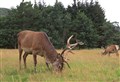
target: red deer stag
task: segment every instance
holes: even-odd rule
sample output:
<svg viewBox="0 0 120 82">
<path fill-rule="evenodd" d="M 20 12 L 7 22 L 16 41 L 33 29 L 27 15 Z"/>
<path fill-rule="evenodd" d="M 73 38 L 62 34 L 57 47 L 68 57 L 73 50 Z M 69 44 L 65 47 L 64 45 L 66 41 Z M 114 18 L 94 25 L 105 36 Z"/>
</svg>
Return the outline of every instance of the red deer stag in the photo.
<svg viewBox="0 0 120 82">
<path fill-rule="evenodd" d="M 37 56 L 37 55 L 41 56 L 45 58 L 47 67 L 49 68 L 49 64 L 51 64 L 53 68 L 54 71 L 61 72 L 63 69 L 64 63 L 66 63 L 70 69 L 69 63 L 68 65 L 67 61 L 65 61 L 63 55 L 66 50 L 68 50 L 68 48 L 65 48 L 61 53 L 57 53 L 54 47 L 50 41 L 46 33 L 44 32 L 37 32 L 26 30 L 24 31 L 22 31 L 18 33 L 18 42 L 19 58 L 19 65 L 21 70 L 21 60 L 22 52 L 24 51 L 23 59 L 25 68 L 26 68 L 26 56 L 27 58 L 28 54 L 32 54 L 33 55 L 34 65 L 34 69 L 36 72 Z"/>
<path fill-rule="evenodd" d="M 111 45 L 107 46 L 102 54 L 103 55 L 104 55 L 108 54 L 110 57 L 110 53 L 116 53 L 117 56 L 119 56 L 118 49 L 119 51 L 119 45 Z"/>
</svg>

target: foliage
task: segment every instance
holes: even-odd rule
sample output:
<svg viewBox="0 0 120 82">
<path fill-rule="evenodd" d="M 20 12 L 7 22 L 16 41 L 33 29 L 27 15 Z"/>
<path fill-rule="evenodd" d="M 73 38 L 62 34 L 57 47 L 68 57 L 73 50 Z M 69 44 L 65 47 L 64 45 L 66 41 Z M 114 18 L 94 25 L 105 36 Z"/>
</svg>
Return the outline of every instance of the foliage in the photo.
<svg viewBox="0 0 120 82">
<path fill-rule="evenodd" d="M 4 29 L 1 29 L 0 32 L 0 48 L 17 48 L 17 33 L 20 31 L 18 30 Z"/>
<path fill-rule="evenodd" d="M 3 17 L 8 15 L 9 9 L 5 8 L 0 8 L 0 17 Z"/>
<path fill-rule="evenodd" d="M 99 27 L 102 29 L 99 31 L 102 31 L 101 34 L 99 42 L 99 45 L 101 45 L 105 46 L 111 44 L 120 44 L 120 36 L 119 27 L 114 26 L 113 24 L 109 22 L 106 22 L 102 25 L 104 26 Z"/>
<path fill-rule="evenodd" d="M 96 43 L 98 39 L 98 37 L 97 39 L 98 35 L 96 31 L 96 29 L 94 29 L 94 26 L 92 21 L 83 13 L 79 11 L 76 16 L 76 19 L 73 20 L 73 24 L 71 25 L 73 25 L 71 31 L 72 29 L 74 34 L 75 33 L 79 39 L 85 43 L 85 46 L 89 48 L 96 47 L 97 44 Z M 93 44 L 95 45 L 92 45 Z"/>
<path fill-rule="evenodd" d="M 106 21 L 105 17 L 105 13 L 101 6 L 100 6 L 99 2 L 93 2 L 93 0 L 90 1 L 92 2 L 82 2 L 74 0 L 72 6 L 69 5 L 66 9 L 64 6 L 61 2 L 56 1 L 54 5 L 55 6 L 46 6 L 45 3 L 39 2 L 37 3 L 36 1 L 33 5 L 31 2 L 24 2 L 24 0 L 15 8 L 13 8 L 9 10 L 8 15 L 2 16 L 0 18 L 0 48 L 16 48 L 17 42 L 17 34 L 19 31 L 28 29 L 29 30 L 39 31 L 43 31 L 47 33 L 54 46 L 57 48 L 61 48 L 65 47 L 66 41 L 69 36 L 73 34 L 75 35 L 74 39 L 71 43 L 75 42 L 75 38 L 76 38 L 84 42 L 85 43 L 84 47 L 87 48 L 91 48 L 105 46 L 109 44 L 120 44 L 120 35 L 119 30 L 120 32 L 119 26 L 120 25 L 116 26 L 117 23 L 112 23 L 108 21 Z M 1 15 L 1 11 L 0 13 Z"/>
</svg>

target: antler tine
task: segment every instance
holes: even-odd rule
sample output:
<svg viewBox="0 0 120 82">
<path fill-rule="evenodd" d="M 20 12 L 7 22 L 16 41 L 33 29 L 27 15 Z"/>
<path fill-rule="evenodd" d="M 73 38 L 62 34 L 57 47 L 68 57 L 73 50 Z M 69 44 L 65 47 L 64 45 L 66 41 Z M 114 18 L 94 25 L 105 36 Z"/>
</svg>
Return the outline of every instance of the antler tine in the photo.
<svg viewBox="0 0 120 82">
<path fill-rule="evenodd" d="M 71 49 L 71 46 L 70 41 L 73 36 L 74 35 L 72 35 L 68 38 L 66 47 L 61 53 L 62 56 L 66 50 Z"/>
<path fill-rule="evenodd" d="M 61 53 L 61 55 L 63 55 L 65 51 L 69 49 L 70 48 L 65 48 Z"/>
<path fill-rule="evenodd" d="M 64 61 L 71 70 L 70 66 L 67 61 L 64 60 Z"/>
<path fill-rule="evenodd" d="M 71 48 L 70 45 L 70 41 L 73 36 L 72 34 L 68 39 L 67 42 L 67 48 Z"/>
<path fill-rule="evenodd" d="M 84 45 L 84 43 L 77 39 L 76 38 L 76 43 L 78 43 L 80 45 Z"/>
<path fill-rule="evenodd" d="M 69 38 L 68 38 L 66 47 L 70 49 L 71 50 L 77 46 L 79 43 L 79 45 L 83 45 L 84 43 L 79 41 L 79 40 L 76 39 L 76 43 L 72 44 L 70 44 L 70 41 L 73 36 L 72 34 Z"/>
</svg>

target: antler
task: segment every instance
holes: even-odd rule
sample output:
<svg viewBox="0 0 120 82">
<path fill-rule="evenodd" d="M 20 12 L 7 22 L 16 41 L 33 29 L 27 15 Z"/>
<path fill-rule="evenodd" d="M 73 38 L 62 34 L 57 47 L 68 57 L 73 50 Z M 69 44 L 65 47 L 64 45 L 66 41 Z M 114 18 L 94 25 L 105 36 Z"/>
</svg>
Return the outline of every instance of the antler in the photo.
<svg viewBox="0 0 120 82">
<path fill-rule="evenodd" d="M 70 41 L 73 36 L 72 34 L 69 38 L 68 38 L 66 47 L 69 48 L 69 51 L 67 51 L 73 54 L 75 54 L 70 50 L 74 49 L 77 45 L 83 45 L 84 43 L 80 41 L 77 39 L 76 38 L 76 43 L 72 44 L 70 44 Z"/>
<path fill-rule="evenodd" d="M 70 67 L 68 63 L 63 56 L 64 52 L 70 48 L 65 48 L 61 53 L 60 55 L 63 57 L 63 62 L 65 62 L 70 69 Z"/>
<path fill-rule="evenodd" d="M 73 52 L 71 50 L 77 46 L 79 43 L 79 45 L 83 45 L 84 43 L 79 41 L 79 40 L 76 39 L 76 43 L 72 44 L 70 44 L 70 41 L 73 36 L 72 34 L 68 39 L 67 42 L 66 48 L 62 51 L 60 55 L 63 57 L 64 52 L 67 50 L 69 50 L 69 53 L 70 51 L 73 55 Z M 70 68 L 70 67 L 67 61 L 63 58 L 64 61 L 62 62 L 65 62 L 69 68 Z"/>
<path fill-rule="evenodd" d="M 78 43 L 72 44 L 70 44 L 70 41 L 73 36 L 72 34 L 69 38 L 68 38 L 66 47 L 61 53 L 62 56 L 66 50 L 70 50 L 67 52 L 72 52 L 70 53 L 74 54 L 71 50 L 78 45 Z"/>
<path fill-rule="evenodd" d="M 70 69 L 70 66 L 67 61 L 64 60 L 64 61 L 67 65 Z"/>
<path fill-rule="evenodd" d="M 80 45 L 84 45 L 84 43 L 80 41 L 77 39 L 76 38 L 76 43 L 78 43 Z"/>
<path fill-rule="evenodd" d="M 70 49 L 71 49 L 71 46 L 70 41 L 73 36 L 72 34 L 69 38 L 68 38 L 66 47 Z"/>
<path fill-rule="evenodd" d="M 76 39 L 76 43 L 72 44 L 70 44 L 70 41 L 73 36 L 72 34 L 69 38 L 68 38 L 66 47 L 70 49 L 70 50 L 74 48 L 79 44 L 79 45 L 83 45 L 84 43 L 79 41 L 79 40 Z"/>
<path fill-rule="evenodd" d="M 64 53 L 68 48 L 65 48 L 61 53 L 62 56 Z"/>
<path fill-rule="evenodd" d="M 72 35 L 68 38 L 66 47 L 61 53 L 62 56 L 66 50 L 70 50 L 68 51 L 72 53 L 74 52 L 70 51 L 72 49 L 71 46 L 70 41 L 73 36 L 74 35 Z"/>
</svg>

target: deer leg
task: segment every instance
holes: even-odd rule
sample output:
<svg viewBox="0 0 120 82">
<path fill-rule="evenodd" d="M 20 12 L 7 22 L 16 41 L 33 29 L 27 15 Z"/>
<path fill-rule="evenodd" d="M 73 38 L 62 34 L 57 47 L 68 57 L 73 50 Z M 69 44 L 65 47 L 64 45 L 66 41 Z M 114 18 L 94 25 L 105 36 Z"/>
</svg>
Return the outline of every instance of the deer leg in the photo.
<svg viewBox="0 0 120 82">
<path fill-rule="evenodd" d="M 21 58 L 23 50 L 19 48 L 19 69 L 21 69 Z"/>
<path fill-rule="evenodd" d="M 26 67 L 26 59 L 28 55 L 29 54 L 25 52 L 23 56 L 24 64 L 25 69 Z"/>
<path fill-rule="evenodd" d="M 117 50 L 116 55 L 117 56 L 119 57 L 119 54 Z"/>
<path fill-rule="evenodd" d="M 34 66 L 34 70 L 36 73 L 36 69 L 37 59 L 37 55 L 33 54 Z"/>
<path fill-rule="evenodd" d="M 110 58 L 110 53 L 108 53 L 108 54 Z"/>
</svg>

